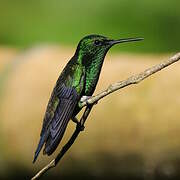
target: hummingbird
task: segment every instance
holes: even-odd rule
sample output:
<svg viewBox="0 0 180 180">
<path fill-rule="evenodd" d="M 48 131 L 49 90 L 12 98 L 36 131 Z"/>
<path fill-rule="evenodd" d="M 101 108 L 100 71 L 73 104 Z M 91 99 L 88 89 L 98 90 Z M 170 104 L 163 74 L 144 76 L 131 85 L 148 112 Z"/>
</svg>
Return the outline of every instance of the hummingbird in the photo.
<svg viewBox="0 0 180 180">
<path fill-rule="evenodd" d="M 43 154 L 51 155 L 55 151 L 61 140 L 64 134 L 68 124 L 70 120 L 77 122 L 76 116 L 80 111 L 81 109 L 78 103 L 91 97 L 96 87 L 100 74 L 104 59 L 109 49 L 116 44 L 127 42 L 138 41 L 143 40 L 143 38 L 126 38 L 115 40 L 106 37 L 101 35 L 96 35 L 92 34 L 94 35 L 89 35 L 82 38 L 78 44 L 74 55 L 69 61 L 63 70 L 59 77 L 53 90 L 49 101 L 47 107 L 44 117 L 39 143 L 35 152 L 33 163 L 35 162 L 43 146 L 44 146 Z"/>
</svg>

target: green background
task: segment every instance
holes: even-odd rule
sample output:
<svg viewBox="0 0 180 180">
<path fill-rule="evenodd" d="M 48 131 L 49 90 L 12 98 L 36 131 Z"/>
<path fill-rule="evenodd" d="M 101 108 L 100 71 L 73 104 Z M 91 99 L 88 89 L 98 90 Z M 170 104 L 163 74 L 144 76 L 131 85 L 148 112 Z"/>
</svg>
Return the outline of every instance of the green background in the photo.
<svg viewBox="0 0 180 180">
<path fill-rule="evenodd" d="M 175 52 L 179 50 L 180 32 L 180 13 L 179 9 L 180 5 L 180 1 L 176 0 L 166 1 L 168 0 L 132 0 L 134 1 L 126 0 L 88 0 L 84 1 L 80 0 L 32 0 L 28 1 L 22 0 L 0 0 L 0 44 L 6 44 L 21 47 L 27 47 L 35 45 L 33 44 L 46 43 L 57 43 L 74 46 L 84 35 L 91 34 L 101 34 L 115 38 L 132 37 L 140 36 L 145 38 L 144 43 L 139 46 L 134 45 L 117 47 L 116 50 L 128 51 L 149 52 L 154 53 Z"/>
</svg>

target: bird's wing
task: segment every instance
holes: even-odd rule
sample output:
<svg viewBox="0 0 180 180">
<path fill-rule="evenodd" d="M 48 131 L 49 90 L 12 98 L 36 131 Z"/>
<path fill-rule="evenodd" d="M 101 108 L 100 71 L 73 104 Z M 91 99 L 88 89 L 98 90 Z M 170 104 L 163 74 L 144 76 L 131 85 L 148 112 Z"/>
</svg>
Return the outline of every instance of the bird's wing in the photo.
<svg viewBox="0 0 180 180">
<path fill-rule="evenodd" d="M 52 154 L 60 142 L 64 134 L 66 128 L 69 121 L 72 116 L 72 114 L 76 105 L 79 100 L 79 96 L 75 88 L 71 87 L 68 87 L 68 88 L 64 86 L 64 88 L 63 86 L 59 95 L 59 101 L 53 118 L 51 122 L 48 127 L 48 135 L 45 146 L 44 153 L 49 155 Z"/>
<path fill-rule="evenodd" d="M 84 77 L 85 76 L 82 76 L 79 83 L 80 83 L 80 89 L 78 89 L 78 93 L 76 88 L 74 87 L 66 86 L 63 82 L 58 88 L 58 92 L 57 94 L 57 89 L 54 89 L 47 108 L 44 119 L 41 134 L 40 140 L 36 151 L 35 154 L 34 161 L 32 162 L 35 162 L 37 158 L 40 151 L 45 143 L 44 153 L 50 155 L 54 152 L 61 140 L 63 136 L 68 123 L 78 102 L 80 98 L 80 95 L 83 89 Z"/>
</svg>

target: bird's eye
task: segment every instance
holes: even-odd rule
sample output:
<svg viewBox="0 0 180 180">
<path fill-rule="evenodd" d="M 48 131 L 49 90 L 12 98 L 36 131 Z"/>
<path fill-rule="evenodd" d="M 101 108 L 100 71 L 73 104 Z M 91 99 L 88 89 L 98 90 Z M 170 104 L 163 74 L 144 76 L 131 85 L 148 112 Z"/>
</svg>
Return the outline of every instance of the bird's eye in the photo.
<svg viewBox="0 0 180 180">
<path fill-rule="evenodd" d="M 94 43 L 97 47 L 98 46 L 102 44 L 101 41 L 97 40 L 95 40 Z"/>
</svg>

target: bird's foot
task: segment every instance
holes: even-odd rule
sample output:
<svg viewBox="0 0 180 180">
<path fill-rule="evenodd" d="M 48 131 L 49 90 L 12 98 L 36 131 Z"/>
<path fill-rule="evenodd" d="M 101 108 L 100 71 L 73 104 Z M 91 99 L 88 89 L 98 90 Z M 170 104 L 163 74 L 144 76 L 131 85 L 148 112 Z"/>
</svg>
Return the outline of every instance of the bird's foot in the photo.
<svg viewBox="0 0 180 180">
<path fill-rule="evenodd" d="M 82 96 L 80 100 L 80 103 L 84 103 L 82 102 L 86 101 L 92 97 L 93 96 Z"/>
<path fill-rule="evenodd" d="M 81 131 L 84 131 L 85 127 L 86 126 L 82 125 L 80 122 L 78 123 L 76 128 Z"/>
<path fill-rule="evenodd" d="M 75 117 L 74 117 L 70 119 L 72 120 L 72 121 L 77 124 L 79 123 L 78 119 Z"/>
<path fill-rule="evenodd" d="M 80 104 L 84 102 L 86 102 L 86 105 L 88 105 L 88 100 L 94 96 L 82 96 L 80 100 Z M 98 102 L 98 101 L 94 103 L 95 104 L 99 103 Z"/>
<path fill-rule="evenodd" d="M 77 124 L 76 128 L 77 128 L 81 131 L 83 131 L 85 127 L 86 126 L 82 125 L 81 124 L 75 116 L 74 118 L 73 116 L 72 121 Z"/>
</svg>

